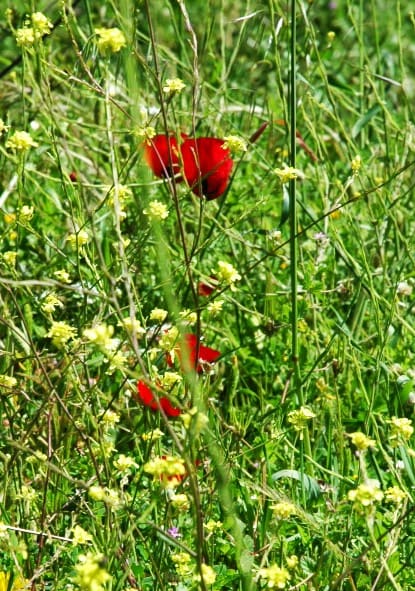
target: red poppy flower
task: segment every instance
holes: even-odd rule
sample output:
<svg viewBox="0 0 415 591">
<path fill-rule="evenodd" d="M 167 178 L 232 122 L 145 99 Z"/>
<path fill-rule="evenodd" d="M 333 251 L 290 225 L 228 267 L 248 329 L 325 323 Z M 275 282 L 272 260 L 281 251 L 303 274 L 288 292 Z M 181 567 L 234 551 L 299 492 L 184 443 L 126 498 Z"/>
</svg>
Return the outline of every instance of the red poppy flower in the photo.
<svg viewBox="0 0 415 591">
<path fill-rule="evenodd" d="M 197 138 L 195 139 L 186 139 L 181 147 L 181 152 L 183 163 L 184 175 L 189 186 L 194 193 L 199 196 L 204 196 L 209 200 L 215 199 L 219 197 L 226 191 L 234 162 L 231 158 L 229 149 L 223 147 L 225 140 L 214 138 Z"/>
<path fill-rule="evenodd" d="M 198 373 L 203 372 L 203 363 L 215 363 L 221 354 L 219 351 L 203 345 L 199 343 L 199 347 L 197 347 L 198 340 L 196 335 L 189 333 L 184 335 L 184 346 L 186 347 L 189 365 L 195 368 Z M 170 355 L 167 355 L 167 362 L 169 366 L 174 365 Z M 177 354 L 181 362 L 181 351 L 178 347 Z M 196 362 L 197 348 L 198 350 L 198 359 L 196 364 Z"/>
<path fill-rule="evenodd" d="M 147 407 L 154 411 L 159 410 L 159 407 L 150 388 L 144 382 L 140 380 L 137 384 L 137 397 L 142 404 Z M 170 417 L 176 417 L 181 414 L 181 410 L 175 407 L 173 407 L 169 399 L 165 397 L 159 397 L 160 406 L 166 415 Z"/>
<path fill-rule="evenodd" d="M 180 172 L 179 155 L 179 150 L 177 138 L 174 136 L 168 136 L 161 133 L 145 143 L 144 152 L 146 162 L 157 177 L 162 178 L 170 177 L 176 175 Z M 181 136 L 184 138 L 187 136 L 183 135 Z M 179 181 L 183 179 L 175 179 Z"/>
<path fill-rule="evenodd" d="M 207 297 L 209 296 L 215 291 L 217 283 L 218 283 L 216 277 L 212 276 L 209 278 L 213 281 L 211 282 L 204 282 L 202 281 L 198 283 L 198 293 L 200 296 Z"/>
<path fill-rule="evenodd" d="M 229 181 L 233 165 L 229 149 L 223 147 L 224 140 L 216 138 L 204 138 L 188 139 L 185 134 L 180 135 L 184 143 L 180 143 L 175 136 L 161 134 L 156 136 L 146 143 L 144 148 L 145 158 L 153 173 L 160 178 L 164 178 L 176 175 L 176 183 L 183 180 L 179 175 L 182 165 L 185 179 L 193 192 L 199 196 L 204 196 L 209 200 L 216 199 L 226 191 Z"/>
</svg>

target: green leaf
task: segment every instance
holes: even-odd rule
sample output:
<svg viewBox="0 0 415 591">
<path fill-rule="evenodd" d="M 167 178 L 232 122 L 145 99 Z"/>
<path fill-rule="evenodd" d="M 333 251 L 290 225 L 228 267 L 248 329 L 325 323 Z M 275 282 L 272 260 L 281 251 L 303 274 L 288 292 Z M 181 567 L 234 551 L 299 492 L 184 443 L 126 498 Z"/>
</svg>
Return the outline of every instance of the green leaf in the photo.
<svg viewBox="0 0 415 591">
<path fill-rule="evenodd" d="M 316 479 L 306 474 L 296 470 L 280 470 L 272 475 L 272 479 L 275 481 L 284 478 L 288 478 L 299 481 L 304 487 L 310 499 L 314 499 L 318 498 L 321 494 L 321 490 L 319 485 Z"/>
</svg>

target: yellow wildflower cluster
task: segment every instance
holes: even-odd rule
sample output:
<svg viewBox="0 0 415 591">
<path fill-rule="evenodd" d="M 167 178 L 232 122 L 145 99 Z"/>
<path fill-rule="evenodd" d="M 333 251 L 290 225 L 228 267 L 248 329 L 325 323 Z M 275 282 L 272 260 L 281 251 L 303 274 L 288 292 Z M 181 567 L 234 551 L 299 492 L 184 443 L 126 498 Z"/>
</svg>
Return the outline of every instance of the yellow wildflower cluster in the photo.
<svg viewBox="0 0 415 591">
<path fill-rule="evenodd" d="M 83 335 L 86 340 L 106 350 L 112 350 L 117 347 L 118 341 L 112 338 L 114 331 L 114 326 L 103 324 L 98 324 L 90 328 L 84 330 Z"/>
<path fill-rule="evenodd" d="M 382 500 L 384 495 L 380 488 L 380 482 L 374 479 L 368 479 L 367 481 L 359 485 L 356 489 L 349 491 L 348 495 L 348 499 L 353 501 L 353 507 L 359 511 L 363 509 L 372 509 L 376 503 Z"/>
<path fill-rule="evenodd" d="M 32 147 L 37 147 L 38 145 L 33 139 L 29 133 L 25 131 L 15 131 L 8 139 L 5 144 L 6 148 L 16 152 L 24 152 L 28 151 Z"/>
<path fill-rule="evenodd" d="M 117 204 L 118 209 L 118 213 L 121 220 L 125 219 L 127 216 L 125 209 L 126 203 L 131 199 L 133 194 L 131 188 L 125 185 L 118 185 L 111 188 L 108 198 L 108 205 L 113 207 Z"/>
<path fill-rule="evenodd" d="M 126 40 L 124 35 L 120 29 L 116 28 L 98 28 L 94 30 L 97 37 L 96 44 L 99 51 L 104 54 L 108 52 L 109 53 L 116 53 L 120 51 L 126 44 Z"/>
<path fill-rule="evenodd" d="M 235 290 L 234 282 L 240 281 L 242 277 L 233 266 L 232 264 L 224 261 L 219 261 L 217 265 L 217 270 L 213 272 L 219 281 L 226 284 L 226 285 L 230 286 L 231 290 Z"/>
<path fill-rule="evenodd" d="M 187 495 L 183 493 L 177 493 L 179 494 L 172 493 L 170 497 L 170 502 L 172 506 L 182 511 L 185 511 L 189 509 L 190 505 L 189 499 Z"/>
<path fill-rule="evenodd" d="M 47 314 L 52 314 L 55 310 L 58 307 L 62 308 L 64 305 L 63 303 L 53 291 L 45 296 L 45 298 L 41 305 L 41 309 Z"/>
<path fill-rule="evenodd" d="M 148 208 L 144 209 L 143 213 L 148 216 L 151 220 L 156 221 L 162 221 L 168 217 L 169 213 L 167 206 L 158 200 L 154 200 L 149 203 Z"/>
<path fill-rule="evenodd" d="M 152 137 L 153 139 L 156 135 L 156 131 L 154 127 L 150 126 L 145 126 L 147 127 L 141 127 L 137 129 L 136 128 L 135 134 L 139 137 L 143 138 L 146 143 L 150 145 L 151 143 Z"/>
<path fill-rule="evenodd" d="M 167 79 L 163 87 L 163 92 L 167 94 L 176 94 L 180 92 L 185 88 L 185 84 L 183 82 L 180 78 L 174 78 L 172 79 Z"/>
<path fill-rule="evenodd" d="M 397 486 L 393 486 L 386 489 L 385 494 L 385 500 L 396 505 L 400 505 L 408 498 L 408 494 L 399 487 Z"/>
<path fill-rule="evenodd" d="M 166 332 L 160 337 L 159 345 L 162 350 L 168 352 L 172 351 L 177 344 L 179 335 L 179 331 L 177 327 L 173 326 Z"/>
<path fill-rule="evenodd" d="M 77 330 L 64 321 L 53 321 L 50 329 L 46 335 L 46 337 L 51 338 L 52 344 L 58 348 L 62 348 L 71 340 L 75 339 L 77 335 Z"/>
<path fill-rule="evenodd" d="M 353 175 L 357 175 L 360 170 L 362 165 L 362 161 L 360 155 L 357 155 L 352 159 L 351 163 L 351 167 Z"/>
<path fill-rule="evenodd" d="M 151 311 L 151 312 L 149 317 L 151 321 L 155 321 L 156 322 L 161 323 L 165 321 L 169 313 L 165 310 L 160 308 L 156 308 Z"/>
<path fill-rule="evenodd" d="M 23 28 L 17 29 L 15 33 L 16 37 L 16 41 L 19 46 L 26 47 L 30 47 L 38 40 L 42 39 L 45 35 L 49 35 L 53 27 L 52 22 L 41 12 L 34 12 Z"/>
<path fill-rule="evenodd" d="M 194 581 L 199 582 L 203 579 L 204 584 L 207 585 L 213 585 L 216 579 L 216 574 L 213 568 L 210 566 L 202 562 L 201 567 L 201 573 L 195 574 L 194 579 Z"/>
<path fill-rule="evenodd" d="M 121 498 L 119 492 L 113 489 L 106 488 L 96 485 L 89 487 L 88 492 L 90 498 L 96 501 L 102 501 L 112 509 L 115 510 L 121 507 L 123 503 Z"/>
<path fill-rule="evenodd" d="M 351 438 L 351 440 L 353 445 L 360 451 L 365 451 L 369 448 L 374 448 L 376 443 L 375 440 L 371 439 L 361 432 L 354 432 L 347 435 Z"/>
<path fill-rule="evenodd" d="M 180 552 L 172 555 L 171 557 L 174 564 L 177 572 L 181 577 L 185 577 L 191 575 L 193 571 L 193 565 L 191 560 L 191 556 L 185 552 Z"/>
<path fill-rule="evenodd" d="M 72 542 L 74 546 L 76 546 L 85 544 L 89 543 L 93 539 L 91 534 L 90 534 L 80 526 L 79 525 L 75 525 L 72 529 Z"/>
<path fill-rule="evenodd" d="M 313 419 L 316 415 L 308 408 L 303 406 L 298 410 L 294 410 L 288 413 L 288 422 L 292 424 L 295 430 L 300 432 L 300 438 L 304 437 L 302 431 L 306 428 L 309 421 Z"/>
<path fill-rule="evenodd" d="M 72 248 L 77 249 L 82 249 L 82 247 L 88 243 L 90 238 L 86 230 L 82 229 L 75 233 L 71 233 L 66 239 L 66 240 L 70 245 Z"/>
<path fill-rule="evenodd" d="M 274 171 L 280 180 L 282 184 L 284 184 L 292 180 L 299 179 L 304 179 L 304 173 L 300 170 L 290 166 L 284 164 L 282 168 L 276 169 Z"/>
<path fill-rule="evenodd" d="M 87 553 L 89 554 L 79 556 L 79 562 L 75 567 L 76 575 L 73 581 L 84 591 L 103 591 L 105 583 L 109 582 L 111 580 L 111 576 L 103 566 L 105 562 L 103 554 L 99 554 Z"/>
<path fill-rule="evenodd" d="M 247 143 L 243 138 L 234 135 L 224 136 L 225 143 L 224 141 L 223 148 L 228 149 L 232 152 L 238 153 L 239 152 L 243 152 L 247 151 Z"/>
<path fill-rule="evenodd" d="M 280 501 L 271 507 L 273 511 L 274 515 L 277 519 L 285 520 L 296 513 L 296 508 L 294 504 L 290 502 L 286 501 Z"/>
<path fill-rule="evenodd" d="M 138 468 L 137 464 L 133 458 L 124 454 L 120 454 L 117 459 L 114 460 L 114 466 L 118 471 L 119 472 L 129 472 L 133 469 Z"/>
<path fill-rule="evenodd" d="M 159 478 L 162 484 L 167 488 L 175 488 L 179 483 L 186 472 L 184 462 L 182 458 L 167 455 L 167 456 L 155 458 L 146 463 L 143 468 L 145 472 Z"/>
<path fill-rule="evenodd" d="M 400 441 L 408 441 L 411 437 L 414 431 L 411 419 L 405 418 L 392 417 L 388 422 L 391 426 L 391 435 L 390 439 L 393 445 L 398 445 Z"/>
<path fill-rule="evenodd" d="M 290 574 L 286 568 L 274 564 L 267 568 L 260 568 L 259 573 L 260 578 L 266 582 L 268 588 L 284 589 L 286 585 L 290 579 Z"/>
</svg>

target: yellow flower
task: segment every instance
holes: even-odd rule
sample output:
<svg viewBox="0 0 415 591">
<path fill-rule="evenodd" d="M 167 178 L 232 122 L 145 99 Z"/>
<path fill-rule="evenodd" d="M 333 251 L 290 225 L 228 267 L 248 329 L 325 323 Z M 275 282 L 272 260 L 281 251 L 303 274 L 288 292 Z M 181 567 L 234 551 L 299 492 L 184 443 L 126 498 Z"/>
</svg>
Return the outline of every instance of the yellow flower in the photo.
<svg viewBox="0 0 415 591">
<path fill-rule="evenodd" d="M 89 542 L 93 539 L 91 534 L 90 534 L 81 527 L 79 525 L 75 525 L 72 529 L 72 533 L 73 537 L 72 536 L 73 545 L 76 546 L 88 543 Z"/>
<path fill-rule="evenodd" d="M 138 336 L 143 335 L 147 332 L 141 325 L 140 321 L 138 319 L 128 316 L 123 318 L 119 321 L 118 326 L 122 326 L 128 333 L 134 333 Z"/>
<path fill-rule="evenodd" d="M 156 136 L 156 130 L 151 126 L 145 126 L 147 127 L 143 127 L 136 129 L 135 134 L 139 137 L 143 137 L 147 144 L 151 144 L 151 139 Z"/>
<path fill-rule="evenodd" d="M 182 381 L 182 376 L 175 372 L 166 371 L 163 376 L 162 376 L 160 381 L 163 388 L 169 390 L 176 384 Z"/>
<path fill-rule="evenodd" d="M 83 591 L 104 591 L 104 584 L 111 580 L 111 576 L 103 566 L 105 562 L 103 554 L 97 554 L 89 553 L 86 555 L 80 555 L 78 564 L 75 566 L 76 574 L 74 581 Z"/>
<path fill-rule="evenodd" d="M 219 314 L 222 310 L 223 309 L 224 301 L 222 300 L 216 300 L 211 302 L 207 305 L 206 309 L 211 316 L 215 316 Z"/>
<path fill-rule="evenodd" d="M 23 224 L 23 225 L 28 223 L 33 217 L 34 213 L 34 208 L 33 206 L 23 205 L 19 210 L 18 215 L 18 219 L 19 223 Z"/>
<path fill-rule="evenodd" d="M 160 323 L 164 322 L 166 320 L 168 313 L 165 309 L 156 308 L 151 311 L 150 316 L 150 320 Z"/>
<path fill-rule="evenodd" d="M 347 435 L 351 438 L 351 440 L 353 445 L 360 451 L 365 451 L 370 447 L 374 448 L 376 443 L 375 440 L 368 438 L 364 433 L 360 432 L 354 432 Z"/>
<path fill-rule="evenodd" d="M 80 230 L 76 233 L 73 233 L 69 235 L 66 239 L 67 242 L 69 242 L 72 248 L 81 248 L 86 244 L 87 244 L 89 240 L 89 236 L 87 232 L 84 230 Z"/>
<path fill-rule="evenodd" d="M 20 28 L 16 30 L 16 41 L 18 46 L 25 47 L 30 47 L 34 44 L 35 40 L 35 32 L 33 28 L 27 27 L 23 27 L 25 28 Z"/>
<path fill-rule="evenodd" d="M 209 533 L 221 528 L 222 526 L 222 522 L 213 520 L 211 518 L 205 525 L 205 530 Z"/>
<path fill-rule="evenodd" d="M 127 456 L 124 454 L 120 454 L 116 460 L 114 461 L 114 465 L 116 469 L 120 472 L 125 472 L 129 471 L 134 468 L 138 468 L 138 466 L 134 459 L 129 456 Z"/>
<path fill-rule="evenodd" d="M 5 146 L 9 149 L 19 152 L 25 152 L 32 147 L 37 147 L 38 145 L 33 139 L 30 134 L 25 131 L 16 131 L 6 142 Z"/>
<path fill-rule="evenodd" d="M 286 558 L 287 567 L 292 570 L 293 569 L 294 569 L 298 566 L 299 560 L 298 556 L 294 555 L 292 555 Z"/>
<path fill-rule="evenodd" d="M 336 36 L 336 33 L 333 31 L 329 31 L 326 36 L 327 38 L 328 43 L 331 44 L 334 40 Z"/>
<path fill-rule="evenodd" d="M 155 201 L 150 202 L 148 208 L 144 209 L 143 213 L 148 216 L 151 220 L 155 220 L 160 221 L 165 219 L 168 217 L 169 213 L 167 206 L 158 200 L 153 200 Z"/>
<path fill-rule="evenodd" d="M 292 515 L 296 514 L 296 508 L 294 504 L 290 502 L 286 501 L 281 501 L 272 506 L 271 508 L 273 511 L 275 517 L 286 520 Z"/>
<path fill-rule="evenodd" d="M 116 28 L 99 28 L 94 30 L 98 38 L 96 42 L 98 49 L 101 53 L 106 53 L 107 51 L 111 53 L 116 53 L 120 51 L 126 44 L 126 40 L 124 35 L 120 29 Z"/>
<path fill-rule="evenodd" d="M 282 168 L 275 170 L 275 173 L 283 184 L 289 182 L 290 180 L 294 180 L 298 178 L 303 179 L 305 175 L 302 171 L 293 167 L 284 164 Z"/>
<path fill-rule="evenodd" d="M 106 349 L 112 350 L 115 344 L 113 339 L 111 338 L 114 331 L 114 327 L 110 325 L 102 324 L 98 324 L 93 327 L 88 329 L 85 329 L 83 333 L 84 338 L 90 342 Z"/>
<path fill-rule="evenodd" d="M 193 570 L 193 566 L 191 563 L 191 558 L 189 554 L 185 552 L 180 552 L 178 553 L 172 554 L 171 558 L 174 564 L 175 564 L 175 568 L 178 574 L 183 577 L 189 576 Z"/>
<path fill-rule="evenodd" d="M 224 138 L 225 141 L 222 147 L 225 149 L 228 149 L 233 152 L 243 152 L 247 151 L 247 144 L 244 139 L 234 135 L 226 136 Z"/>
<path fill-rule="evenodd" d="M 216 574 L 212 567 L 203 563 L 201 565 L 201 574 L 198 574 L 194 576 L 195 581 L 199 581 L 200 582 L 203 578 L 203 582 L 207 585 L 213 585 L 216 579 Z"/>
<path fill-rule="evenodd" d="M 32 23 L 36 38 L 41 37 L 45 35 L 49 35 L 52 28 L 53 30 L 53 25 L 49 19 L 41 12 L 34 12 L 31 16 Z"/>
<path fill-rule="evenodd" d="M 88 489 L 88 494 L 91 498 L 92 499 L 96 501 L 102 501 L 105 499 L 106 493 L 104 488 L 95 484 Z"/>
<path fill-rule="evenodd" d="M 383 498 L 383 493 L 380 489 L 379 481 L 372 479 L 368 479 L 366 482 L 361 484 L 355 489 L 348 492 L 348 499 L 352 501 L 355 509 L 359 509 L 363 508 L 365 509 L 373 507 L 375 503 L 381 501 Z"/>
<path fill-rule="evenodd" d="M 163 333 L 160 339 L 159 344 L 161 349 L 168 352 L 171 352 L 177 344 L 177 342 L 179 335 L 178 327 L 172 326 L 167 332 Z"/>
<path fill-rule="evenodd" d="M 41 308 L 46 314 L 52 314 L 55 310 L 56 307 L 61 307 L 62 309 L 64 305 L 62 301 L 57 297 L 55 293 L 54 294 L 53 292 L 48 294 L 45 298 L 44 302 L 42 303 Z"/>
<path fill-rule="evenodd" d="M 76 338 L 77 334 L 77 330 L 73 327 L 63 321 L 53 321 L 50 329 L 46 335 L 47 337 L 52 339 L 53 345 L 59 348 L 63 347 L 69 340 Z"/>
<path fill-rule="evenodd" d="M 392 420 L 387 421 L 391 426 L 392 435 L 390 439 L 392 440 L 402 439 L 406 441 L 409 440 L 413 433 L 414 429 L 411 419 L 405 418 L 392 417 Z"/>
<path fill-rule="evenodd" d="M 54 275 L 58 281 L 60 281 L 63 283 L 70 283 L 70 277 L 69 273 L 65 270 L 61 269 L 54 272 Z"/>
<path fill-rule="evenodd" d="M 293 426 L 295 430 L 300 432 L 300 437 L 303 438 L 302 430 L 306 428 L 308 422 L 316 416 L 309 408 L 303 406 L 299 410 L 295 410 L 288 413 L 288 420 Z"/>
<path fill-rule="evenodd" d="M 274 564 L 267 568 L 263 568 L 259 570 L 259 576 L 267 582 L 267 587 L 270 588 L 284 589 L 287 583 L 291 578 L 289 573 L 287 569 L 278 566 Z"/>
<path fill-rule="evenodd" d="M 113 428 L 120 420 L 120 415 L 117 413 L 109 409 L 110 410 L 106 410 L 101 419 L 106 428 Z"/>
<path fill-rule="evenodd" d="M 164 86 L 163 87 L 163 92 L 167 94 L 175 94 L 181 92 L 185 87 L 185 85 L 181 79 L 177 78 L 172 78 L 174 79 L 167 79 Z"/>
<path fill-rule="evenodd" d="M 186 494 L 180 493 L 181 494 L 176 494 L 172 493 L 170 497 L 170 501 L 172 506 L 181 510 L 184 511 L 188 510 L 190 506 L 190 503 L 188 498 Z"/>
<path fill-rule="evenodd" d="M 233 266 L 233 265 L 224 261 L 219 261 L 217 265 L 217 269 L 215 273 L 219 281 L 224 283 L 228 285 L 234 290 L 234 283 L 241 280 L 241 276 Z"/>
<path fill-rule="evenodd" d="M 359 172 L 361 168 L 362 162 L 360 155 L 356 155 L 355 158 L 352 159 L 351 163 L 351 167 L 353 174 L 354 175 L 355 175 Z"/>
<path fill-rule="evenodd" d="M 144 465 L 143 470 L 148 473 L 156 477 L 160 478 L 162 484 L 167 488 L 173 488 L 177 486 L 186 472 L 184 462 L 181 458 L 170 456 L 163 457 L 158 457 L 151 460 Z"/>
<path fill-rule="evenodd" d="M 407 493 L 397 486 L 392 486 L 394 487 L 389 487 L 385 492 L 385 497 L 387 501 L 393 503 L 397 505 L 401 505 L 405 499 L 409 498 L 408 497 Z"/>
<path fill-rule="evenodd" d="M 141 438 L 145 441 L 151 441 L 156 440 L 162 437 L 165 434 L 159 429 L 157 428 L 141 435 Z"/>
</svg>

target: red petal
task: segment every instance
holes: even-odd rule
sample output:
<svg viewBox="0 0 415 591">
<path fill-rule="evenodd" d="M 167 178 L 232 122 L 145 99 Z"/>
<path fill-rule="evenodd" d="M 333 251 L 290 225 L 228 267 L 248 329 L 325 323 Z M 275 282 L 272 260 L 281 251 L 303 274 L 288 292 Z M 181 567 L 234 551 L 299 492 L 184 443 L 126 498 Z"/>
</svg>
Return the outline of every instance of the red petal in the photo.
<svg viewBox="0 0 415 591">
<path fill-rule="evenodd" d="M 217 198 L 226 191 L 233 165 L 229 149 L 223 148 L 224 140 L 215 138 L 199 138 L 195 139 L 186 139 L 181 147 L 181 152 L 183 161 L 184 173 L 187 182 L 194 193 L 199 196 L 204 196 L 209 200 Z"/>
<path fill-rule="evenodd" d="M 151 390 L 144 382 L 140 380 L 137 385 L 138 398 L 144 405 L 152 410 L 159 410 L 157 403 Z M 165 414 L 170 417 L 175 417 L 181 415 L 181 410 L 177 408 L 173 407 L 168 398 L 164 397 L 159 398 L 160 405 Z"/>
<path fill-rule="evenodd" d="M 200 362 L 214 363 L 219 358 L 221 354 L 220 352 L 209 347 L 202 345 L 199 341 L 198 356 L 198 363 L 196 368 L 199 373 L 203 371 L 203 369 Z M 185 343 L 188 349 L 189 361 L 193 367 L 196 365 L 197 337 L 196 335 L 189 333 L 184 335 Z"/>
<path fill-rule="evenodd" d="M 215 290 L 216 289 L 215 285 L 213 285 L 209 283 L 203 282 L 199 282 L 198 285 L 198 293 L 200 296 L 207 297 L 211 295 Z M 216 278 L 212 277 L 213 282 L 217 283 Z"/>
<path fill-rule="evenodd" d="M 144 150 L 145 159 L 155 175 L 161 178 L 163 178 L 175 175 L 180 172 L 180 169 L 178 153 L 178 144 L 177 137 L 160 134 L 145 143 Z"/>
</svg>

